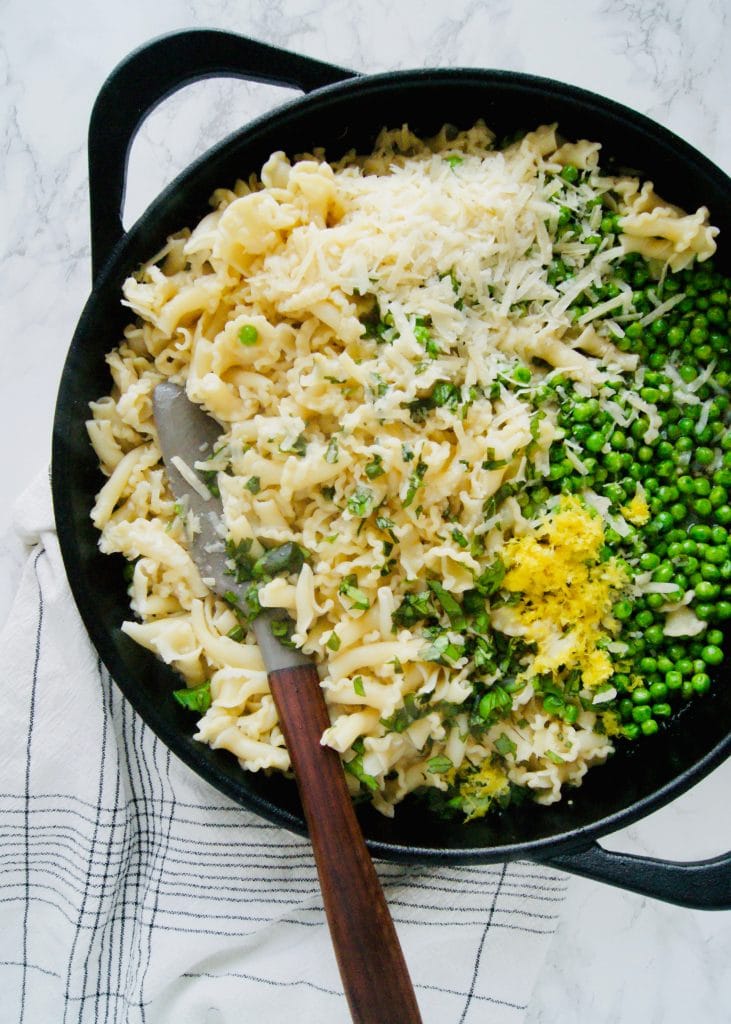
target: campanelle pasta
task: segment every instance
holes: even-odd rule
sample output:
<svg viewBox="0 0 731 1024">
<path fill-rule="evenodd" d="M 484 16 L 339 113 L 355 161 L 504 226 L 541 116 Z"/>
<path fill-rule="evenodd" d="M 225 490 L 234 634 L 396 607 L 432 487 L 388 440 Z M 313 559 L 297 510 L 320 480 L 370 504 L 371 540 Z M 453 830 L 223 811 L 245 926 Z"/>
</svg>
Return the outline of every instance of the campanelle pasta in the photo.
<svg viewBox="0 0 731 1024">
<path fill-rule="evenodd" d="M 114 388 L 92 406 L 88 432 L 106 479 L 92 512 L 103 552 L 120 552 L 131 562 L 129 635 L 178 670 L 191 688 L 209 684 L 210 705 L 198 722 L 197 740 L 231 751 L 245 770 L 289 770 L 289 761 L 259 653 L 241 610 L 211 595 L 186 549 L 198 525 L 175 501 L 165 480 L 152 417 L 151 393 L 159 380 L 171 377 L 222 424 L 216 460 L 194 467 L 219 487 L 232 572 L 274 547 L 295 543 L 307 554 L 301 568 L 260 580 L 259 605 L 286 608 L 293 621 L 291 641 L 317 658 L 332 724 L 322 739 L 342 754 L 351 787 L 388 815 L 409 792 L 425 788 L 460 794 L 466 817 L 475 817 L 519 786 L 549 804 L 613 750 L 605 648 L 618 634 L 611 604 L 630 582 L 617 565 L 597 562 L 608 524 L 586 501 L 552 494 L 528 501 L 550 474 L 563 386 L 588 397 L 637 367 L 637 357 L 617 346 L 634 314 L 628 284 L 602 302 L 576 302 L 602 285 L 629 251 L 676 270 L 711 255 L 716 247 L 705 209 L 690 215 L 659 200 L 650 184 L 601 174 L 596 142 L 565 142 L 547 125 L 500 149 L 484 124 L 463 132 L 446 129 L 426 143 L 404 129 L 382 134 L 371 156 L 350 155 L 333 167 L 319 153 L 294 162 L 275 152 L 257 177 L 214 193 L 213 208 L 192 231 L 181 231 L 124 285 L 124 301 L 137 318 L 108 360 Z M 529 542 L 551 546 L 554 567 L 597 564 L 583 573 L 598 608 L 592 638 L 573 643 L 574 631 L 545 609 L 536 619 L 489 575 L 497 564 L 508 584 Z M 547 673 L 574 674 L 581 699 L 574 716 L 558 717 L 544 708 L 532 664 Z M 561 220 L 570 216 L 579 227 L 563 236 Z M 612 231 L 599 228 L 607 213 L 616 217 Z M 552 277 L 557 258 L 571 273 Z"/>
</svg>

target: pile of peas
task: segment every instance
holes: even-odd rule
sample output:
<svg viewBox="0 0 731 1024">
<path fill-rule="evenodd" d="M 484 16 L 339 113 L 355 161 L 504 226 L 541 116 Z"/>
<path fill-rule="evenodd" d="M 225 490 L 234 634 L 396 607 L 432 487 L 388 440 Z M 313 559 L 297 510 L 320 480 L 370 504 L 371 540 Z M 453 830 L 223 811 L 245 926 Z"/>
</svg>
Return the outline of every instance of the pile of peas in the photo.
<svg viewBox="0 0 731 1024">
<path fill-rule="evenodd" d="M 605 385 L 602 396 L 631 411 L 622 393 L 634 385 L 642 400 L 657 409 L 661 425 L 655 440 L 645 440 L 650 421 L 642 415 L 623 431 L 598 399 L 580 397 L 566 381 L 558 422 L 568 437 L 580 443 L 587 475 L 578 475 L 560 443 L 553 444 L 548 489 L 553 493 L 579 493 L 589 486 L 610 500 L 614 514 L 630 502 L 641 482 L 652 518 L 623 538 L 610 528 L 605 533 L 605 557 L 612 555 L 625 559 L 633 573 L 650 572 L 653 581 L 675 584 L 673 593 L 650 593 L 634 601 L 622 598 L 612 610 L 622 625 L 621 638 L 628 646 L 621 668 L 610 681 L 619 695 L 608 707 L 620 716 L 622 734 L 629 740 L 654 734 L 684 700 L 709 692 L 712 670 L 724 660 L 722 623 L 731 618 L 731 406 L 731 280 L 716 272 L 710 262 L 667 276 L 662 286 L 662 300 L 683 292 L 685 297 L 666 314 L 643 327 L 633 321 L 616 344 L 620 350 L 637 354 L 645 373 L 636 375 L 635 384 L 619 381 Z M 647 292 L 659 289 L 641 256 L 628 255 L 598 296 L 598 302 L 617 293 L 618 279 L 631 283 L 634 309 L 644 316 L 655 308 Z M 695 637 L 666 637 L 662 605 L 681 600 L 690 589 L 695 593 L 689 605 L 707 629 Z M 699 404 L 678 402 L 669 366 L 689 385 L 712 364 L 712 372 L 696 392 Z M 706 424 L 698 425 L 704 406 L 708 412 Z"/>
</svg>

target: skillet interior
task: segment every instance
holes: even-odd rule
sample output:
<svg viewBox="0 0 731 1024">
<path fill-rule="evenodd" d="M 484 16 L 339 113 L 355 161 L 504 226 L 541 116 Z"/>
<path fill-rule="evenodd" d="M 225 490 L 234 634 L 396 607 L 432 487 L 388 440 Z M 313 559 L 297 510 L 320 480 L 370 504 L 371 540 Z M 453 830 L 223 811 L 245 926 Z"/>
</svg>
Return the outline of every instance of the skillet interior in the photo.
<svg viewBox="0 0 731 1024">
<path fill-rule="evenodd" d="M 117 344 L 130 313 L 119 305 L 123 279 L 161 246 L 169 233 L 201 219 L 212 190 L 259 169 L 271 152 L 281 148 L 291 155 L 322 146 L 331 160 L 352 148 L 369 152 L 380 127 L 407 123 L 419 134 L 432 134 L 446 121 L 465 129 L 481 117 L 499 136 L 557 120 L 564 136 L 601 141 L 603 169 L 631 168 L 652 179 L 662 196 L 689 209 L 707 204 L 723 238 L 731 236 L 730 180 L 689 146 L 635 113 L 572 87 L 513 73 L 461 71 L 418 71 L 348 81 L 282 107 L 233 136 L 189 168 L 153 204 L 117 247 L 96 284 L 73 339 L 60 387 L 53 441 L 53 489 L 59 536 L 71 587 L 90 636 L 119 686 L 144 719 L 178 756 L 218 789 L 266 817 L 300 833 L 305 831 L 294 786 L 287 780 L 242 772 L 231 754 L 213 751 L 191 740 L 194 719 L 170 699 L 179 677 L 119 632 L 119 625 L 129 613 L 120 557 L 101 556 L 88 514 L 102 481 L 84 427 L 89 401 L 107 392 L 111 386 L 103 356 Z M 361 819 L 370 847 L 380 856 L 390 859 L 488 862 L 526 855 L 545 856 L 621 827 L 688 788 L 728 754 L 731 692 L 719 684 L 710 696 L 693 703 L 654 739 L 623 749 L 603 767 L 592 769 L 583 785 L 552 808 L 524 807 L 465 826 L 435 820 L 416 804 L 401 806 L 392 822 L 364 808 Z"/>
</svg>

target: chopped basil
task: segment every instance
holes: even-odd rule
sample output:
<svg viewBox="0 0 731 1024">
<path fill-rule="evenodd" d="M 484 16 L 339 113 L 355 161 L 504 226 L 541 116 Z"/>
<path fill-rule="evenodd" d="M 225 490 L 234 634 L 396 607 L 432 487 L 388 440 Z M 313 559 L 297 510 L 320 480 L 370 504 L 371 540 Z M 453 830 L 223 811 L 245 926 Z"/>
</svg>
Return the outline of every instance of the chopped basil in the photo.
<svg viewBox="0 0 731 1024">
<path fill-rule="evenodd" d="M 508 459 L 496 459 L 494 448 L 488 448 L 485 461 L 482 462 L 482 468 L 488 471 L 492 471 L 507 466 L 509 461 Z"/>
<path fill-rule="evenodd" d="M 272 619 L 270 623 L 270 629 L 272 636 L 276 638 L 282 645 L 293 648 L 296 647 L 292 638 L 292 634 L 295 625 L 289 616 L 279 619 Z"/>
<path fill-rule="evenodd" d="M 375 479 L 381 476 L 386 472 L 382 465 L 382 456 L 377 454 L 365 467 L 366 476 L 371 480 Z"/>
<path fill-rule="evenodd" d="M 357 578 L 355 574 L 351 574 L 344 578 L 339 587 L 339 593 L 350 600 L 352 603 L 351 608 L 362 610 L 366 610 L 370 608 L 370 602 L 364 592 L 357 587 Z"/>
<path fill-rule="evenodd" d="M 432 602 L 430 593 L 426 591 L 419 593 L 409 593 L 405 594 L 401 604 L 392 614 L 392 622 L 395 627 L 409 627 L 426 618 L 435 617 L 436 610 Z"/>
<path fill-rule="evenodd" d="M 332 651 L 336 652 L 340 649 L 341 641 L 334 629 L 330 635 L 326 643 L 327 648 Z"/>
<path fill-rule="evenodd" d="M 255 579 L 261 579 L 267 576 L 273 576 L 285 573 L 298 573 L 302 567 L 307 556 L 307 552 L 294 542 L 286 542 L 285 544 L 268 549 L 254 564 L 252 574 Z"/>
<path fill-rule="evenodd" d="M 463 645 L 458 645 L 450 640 L 447 633 L 443 632 L 436 635 L 431 644 L 424 648 L 420 653 L 420 657 L 426 661 L 437 661 L 448 665 L 460 659 L 464 654 L 465 649 Z"/>
<path fill-rule="evenodd" d="M 462 548 L 466 548 L 470 545 L 463 533 L 459 529 L 454 528 L 451 533 L 452 539 Z"/>
<path fill-rule="evenodd" d="M 502 686 L 497 685 L 486 692 L 479 702 L 479 717 L 487 721 L 496 711 L 501 712 L 512 707 L 512 697 Z"/>
<path fill-rule="evenodd" d="M 467 623 L 461 606 L 457 600 L 437 581 L 433 580 L 429 580 L 427 585 L 434 594 L 442 608 L 447 615 L 452 626 L 456 630 L 461 631 L 466 629 Z"/>
<path fill-rule="evenodd" d="M 409 480 L 406 495 L 401 504 L 404 508 L 408 507 L 413 501 L 417 491 L 422 485 L 425 474 L 427 470 L 427 464 L 423 462 L 419 459 L 416 468 Z"/>
<path fill-rule="evenodd" d="M 365 694 L 364 686 L 362 677 L 359 675 L 353 679 L 353 688 L 355 693 L 360 696 L 364 696 Z"/>
<path fill-rule="evenodd" d="M 334 464 L 338 462 L 339 456 L 338 440 L 336 436 L 332 436 L 329 442 L 324 458 L 327 463 Z"/>
<path fill-rule="evenodd" d="M 347 501 L 347 509 L 354 515 L 363 518 L 367 517 L 373 509 L 374 501 L 374 493 L 368 488 L 358 485 Z"/>
<path fill-rule="evenodd" d="M 430 759 L 427 763 L 428 772 L 441 774 L 454 767 L 453 763 L 450 758 L 445 755 L 439 755 Z"/>
<path fill-rule="evenodd" d="M 410 446 L 406 443 L 402 443 L 401 448 L 403 462 L 411 462 L 414 458 L 414 453 Z"/>
<path fill-rule="evenodd" d="M 202 684 L 193 688 L 186 688 L 174 691 L 173 696 L 182 707 L 202 715 L 206 712 L 211 705 L 211 700 L 210 681 L 207 681 Z"/>
<path fill-rule="evenodd" d="M 486 596 L 492 595 L 499 589 L 506 574 L 507 568 L 500 558 L 496 558 L 491 565 L 485 569 L 476 582 L 476 587 L 480 593 Z"/>
<path fill-rule="evenodd" d="M 494 743 L 495 748 L 500 755 L 504 756 L 511 754 L 515 754 L 518 746 L 504 733 L 502 733 Z"/>
<path fill-rule="evenodd" d="M 280 452 L 288 454 L 291 453 L 301 457 L 305 456 L 307 448 L 307 443 L 304 434 L 300 434 L 293 440 L 286 438 L 279 446 Z"/>
<path fill-rule="evenodd" d="M 402 733 L 417 719 L 422 715 L 422 711 L 419 707 L 414 693 L 409 693 L 404 698 L 404 702 L 403 706 L 395 711 L 393 715 L 386 719 L 381 719 L 381 723 L 388 732 Z"/>
<path fill-rule="evenodd" d="M 461 396 L 459 387 L 449 381 L 443 380 L 439 380 L 434 385 L 431 395 L 431 402 L 434 407 L 446 407 L 455 411 L 460 402 Z"/>
<path fill-rule="evenodd" d="M 245 634 L 244 628 L 240 624 L 236 624 L 226 635 L 227 637 L 237 642 L 241 642 L 244 638 Z"/>
<path fill-rule="evenodd" d="M 553 764 L 560 765 L 565 763 L 565 760 L 558 754 L 552 750 L 545 750 L 545 755 Z"/>
<path fill-rule="evenodd" d="M 218 471 L 213 470 L 207 471 L 200 470 L 199 474 L 212 497 L 220 497 L 220 490 L 217 483 L 217 479 Z"/>
<path fill-rule="evenodd" d="M 258 494 L 260 490 L 261 486 L 260 478 L 256 476 L 252 476 L 246 481 L 245 487 L 254 495 Z"/>
<path fill-rule="evenodd" d="M 451 169 L 453 169 L 463 163 L 463 157 L 456 155 L 452 155 L 448 157 L 447 156 L 446 161 L 449 165 Z"/>
<path fill-rule="evenodd" d="M 356 756 L 351 760 L 344 763 L 344 767 L 345 771 L 352 775 L 369 789 L 375 791 L 379 788 L 376 779 L 364 771 L 363 764 L 364 745 L 361 739 L 352 744 L 352 749 L 356 752 Z"/>
</svg>

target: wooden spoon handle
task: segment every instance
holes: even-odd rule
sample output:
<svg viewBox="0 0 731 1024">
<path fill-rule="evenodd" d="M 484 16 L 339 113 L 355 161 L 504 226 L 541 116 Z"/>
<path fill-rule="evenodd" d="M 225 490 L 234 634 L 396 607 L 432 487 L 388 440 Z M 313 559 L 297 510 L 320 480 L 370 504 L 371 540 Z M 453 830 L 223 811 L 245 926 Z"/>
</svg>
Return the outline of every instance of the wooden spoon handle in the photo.
<svg viewBox="0 0 731 1024">
<path fill-rule="evenodd" d="M 344 989 L 354 1024 L 421 1024 L 420 1013 L 394 924 L 353 808 L 339 755 L 333 750 L 320 744 L 321 735 L 330 724 L 315 665 L 309 665 L 269 672 L 269 683 L 295 774 L 314 853 L 329 927 Z"/>
</svg>

